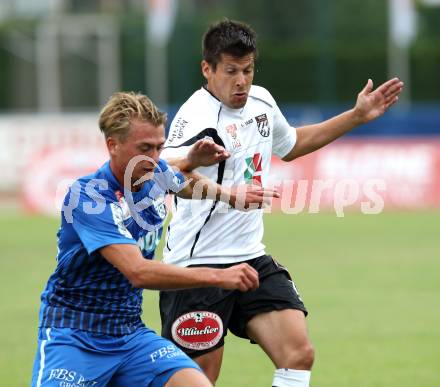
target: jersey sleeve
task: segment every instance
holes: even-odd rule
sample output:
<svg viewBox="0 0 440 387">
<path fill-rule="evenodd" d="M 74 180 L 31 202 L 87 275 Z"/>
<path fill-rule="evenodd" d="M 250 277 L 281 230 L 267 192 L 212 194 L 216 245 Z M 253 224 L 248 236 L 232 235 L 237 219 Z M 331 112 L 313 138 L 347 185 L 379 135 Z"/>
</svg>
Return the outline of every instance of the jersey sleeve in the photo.
<svg viewBox="0 0 440 387">
<path fill-rule="evenodd" d="M 72 210 L 72 226 L 89 254 L 105 246 L 113 244 L 137 244 L 124 224 L 124 216 L 123 209 L 115 202 L 110 202 L 100 195 L 99 199 L 91 197 L 81 190 L 78 205 Z"/>
<path fill-rule="evenodd" d="M 204 108 L 193 101 L 188 102 L 180 109 L 171 123 L 167 139 L 164 145 L 164 149 L 161 156 L 162 158 L 169 159 L 186 156 L 194 143 L 201 139 L 208 138 L 212 139 L 214 142 L 219 143 L 217 133 L 215 129 L 215 123 L 211 121 L 213 116 L 212 111 L 204 111 Z M 219 114 L 216 113 L 214 115 L 216 119 Z M 193 106 L 196 105 L 197 109 Z"/>
<path fill-rule="evenodd" d="M 289 124 L 287 120 L 282 113 L 278 106 L 275 104 L 274 108 L 275 112 L 274 117 L 273 142 L 272 149 L 273 153 L 280 158 L 285 157 L 293 148 L 296 142 L 297 137 L 296 133 L 296 129 Z"/>
<path fill-rule="evenodd" d="M 183 189 L 185 185 L 185 178 L 182 173 L 176 171 L 164 160 L 160 158 L 154 177 L 155 182 L 160 188 L 164 193 L 176 193 Z"/>
<path fill-rule="evenodd" d="M 171 123 L 167 139 L 164 145 L 164 149 L 161 155 L 161 157 L 166 159 L 180 157 L 185 157 L 188 153 L 199 131 L 197 129 L 197 124 L 190 119 L 189 115 L 184 115 L 179 111 Z"/>
</svg>

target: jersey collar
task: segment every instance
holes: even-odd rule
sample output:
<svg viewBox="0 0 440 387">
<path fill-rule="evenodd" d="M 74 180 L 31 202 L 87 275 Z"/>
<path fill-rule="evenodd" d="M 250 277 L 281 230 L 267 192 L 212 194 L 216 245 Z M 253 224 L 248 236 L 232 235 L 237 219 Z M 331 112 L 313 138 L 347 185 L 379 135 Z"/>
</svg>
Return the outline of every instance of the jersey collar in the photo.
<svg viewBox="0 0 440 387">
<path fill-rule="evenodd" d="M 205 86 L 202 86 L 201 90 L 205 92 L 210 98 L 210 100 L 220 107 L 221 106 L 223 106 L 222 102 L 210 91 L 207 89 L 207 85 L 203 85 Z"/>
<path fill-rule="evenodd" d="M 110 165 L 110 160 L 109 160 L 100 168 L 105 178 L 109 183 L 112 189 L 119 190 L 123 193 L 123 186 L 119 183 L 111 170 Z"/>
<path fill-rule="evenodd" d="M 114 175 L 110 167 L 110 161 L 107 161 L 100 169 L 100 170 L 109 184 L 109 188 L 116 191 L 120 191 L 121 193 L 125 193 L 124 188 L 118 181 Z M 136 192 L 131 192 L 132 195 L 135 201 L 136 202 L 144 197 L 149 194 L 151 188 L 155 183 L 155 175 L 153 178 L 144 182 L 144 183 L 140 190 Z M 154 171 L 154 175 L 162 172 L 162 168 L 159 164 Z"/>
</svg>

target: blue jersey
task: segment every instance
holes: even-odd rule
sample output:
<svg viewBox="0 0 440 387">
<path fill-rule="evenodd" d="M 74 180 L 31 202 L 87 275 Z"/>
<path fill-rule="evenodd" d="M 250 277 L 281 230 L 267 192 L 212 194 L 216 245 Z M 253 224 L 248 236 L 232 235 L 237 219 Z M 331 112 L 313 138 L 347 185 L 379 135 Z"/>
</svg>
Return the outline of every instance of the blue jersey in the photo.
<svg viewBox="0 0 440 387">
<path fill-rule="evenodd" d="M 118 336 L 132 333 L 138 328 L 144 326 L 141 320 L 142 306 L 142 289 L 134 288 L 124 275 L 107 261 L 99 252 L 102 247 L 113 244 L 137 244 L 146 259 L 152 259 L 162 233 L 162 228 L 166 213 L 164 198 L 167 192 L 177 192 L 183 187 L 184 179 L 182 175 L 173 171 L 164 160 L 160 160 L 152 178 L 146 181 L 138 192 L 125 192 L 112 173 L 108 162 L 93 174 L 79 179 L 71 186 L 63 204 L 60 229 L 58 233 L 58 245 L 57 266 L 55 271 L 51 276 L 41 297 L 41 303 L 39 327 L 75 328 L 86 331 Z"/>
</svg>

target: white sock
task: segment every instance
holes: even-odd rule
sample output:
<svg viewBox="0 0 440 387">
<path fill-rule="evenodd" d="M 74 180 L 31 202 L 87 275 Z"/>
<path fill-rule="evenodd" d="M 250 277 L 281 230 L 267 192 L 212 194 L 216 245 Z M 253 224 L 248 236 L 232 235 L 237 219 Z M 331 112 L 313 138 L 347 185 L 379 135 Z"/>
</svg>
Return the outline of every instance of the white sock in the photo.
<svg viewBox="0 0 440 387">
<path fill-rule="evenodd" d="M 274 375 L 272 386 L 275 387 L 309 387 L 310 379 L 311 375 L 311 371 L 305 370 L 297 370 L 284 368 L 282 369 L 276 369 Z"/>
</svg>

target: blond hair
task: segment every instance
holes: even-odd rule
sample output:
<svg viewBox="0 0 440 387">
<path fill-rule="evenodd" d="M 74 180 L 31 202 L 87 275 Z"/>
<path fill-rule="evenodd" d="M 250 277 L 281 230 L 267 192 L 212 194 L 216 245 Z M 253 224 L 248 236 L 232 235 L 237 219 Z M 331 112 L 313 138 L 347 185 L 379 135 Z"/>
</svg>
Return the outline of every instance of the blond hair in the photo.
<svg viewBox="0 0 440 387">
<path fill-rule="evenodd" d="M 140 93 L 128 92 L 117 92 L 112 95 L 101 111 L 99 119 L 99 125 L 100 129 L 104 134 L 106 138 L 113 136 L 117 136 L 123 142 L 126 138 L 130 129 L 130 124 L 133 119 L 139 120 L 144 122 L 148 122 L 155 126 L 165 125 L 167 117 L 166 113 L 159 110 L 153 102 L 146 96 Z"/>
</svg>

